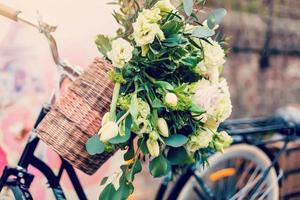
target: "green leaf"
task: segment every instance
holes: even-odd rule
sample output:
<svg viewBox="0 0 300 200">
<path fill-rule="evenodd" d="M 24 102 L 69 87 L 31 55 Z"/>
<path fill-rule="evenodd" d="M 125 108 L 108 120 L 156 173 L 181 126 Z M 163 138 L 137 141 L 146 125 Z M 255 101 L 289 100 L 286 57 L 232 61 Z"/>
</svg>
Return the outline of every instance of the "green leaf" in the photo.
<svg viewBox="0 0 300 200">
<path fill-rule="evenodd" d="M 101 154 L 104 150 L 104 145 L 100 140 L 99 136 L 97 134 L 88 139 L 88 142 L 87 140 L 85 147 L 86 145 L 86 149 L 87 151 L 90 155 Z"/>
<path fill-rule="evenodd" d="M 119 181 L 120 186 L 116 192 L 115 197 L 113 198 L 110 199 L 112 200 L 124 200 L 128 198 L 130 194 L 132 194 L 134 189 L 133 184 L 127 181 L 127 179 L 123 174 L 120 179 L 120 183 Z"/>
<path fill-rule="evenodd" d="M 97 35 L 95 42 L 98 49 L 100 53 L 107 57 L 107 53 L 112 49 L 111 43 L 111 39 L 107 36 L 103 35 L 99 34 L 101 35 Z"/>
<path fill-rule="evenodd" d="M 119 136 L 124 137 L 126 133 L 126 130 L 125 121 L 122 121 L 119 126 Z"/>
<path fill-rule="evenodd" d="M 136 119 L 138 114 L 138 103 L 137 94 L 133 94 L 131 99 L 130 106 L 130 113 L 133 119 Z"/>
<path fill-rule="evenodd" d="M 187 41 L 186 39 L 182 37 L 178 34 L 175 34 L 171 35 L 162 42 L 163 45 L 167 47 L 177 47 L 179 45 L 186 43 Z"/>
<path fill-rule="evenodd" d="M 156 81 L 156 84 L 164 89 L 172 91 L 173 89 L 174 91 L 174 87 L 169 83 L 165 81 Z"/>
<path fill-rule="evenodd" d="M 130 172 L 128 179 L 128 181 L 132 182 L 134 179 L 135 174 L 136 174 L 142 171 L 142 165 L 140 160 L 138 158 L 134 163 Z"/>
<path fill-rule="evenodd" d="M 198 64 L 200 62 L 200 58 L 197 56 L 188 56 L 183 58 L 182 58 L 180 62 L 184 65 L 190 68 L 191 69 L 195 68 Z"/>
<path fill-rule="evenodd" d="M 104 188 L 99 197 L 99 200 L 117 200 L 115 194 L 116 196 L 116 192 L 117 192 L 114 186 L 111 183 L 109 184 Z"/>
<path fill-rule="evenodd" d="M 207 24 L 210 29 L 213 29 L 215 26 L 216 25 L 220 24 L 222 21 L 227 12 L 224 8 L 219 8 L 217 9 L 216 9 L 209 14 L 207 20 Z"/>
<path fill-rule="evenodd" d="M 192 33 L 192 36 L 199 38 L 202 38 L 209 37 L 215 34 L 215 32 L 209 28 L 205 26 L 198 26 L 195 28 L 194 29 Z"/>
<path fill-rule="evenodd" d="M 200 115 L 206 112 L 206 111 L 197 105 L 196 104 L 192 104 L 192 105 L 189 110 L 190 110 L 190 112 Z"/>
<path fill-rule="evenodd" d="M 149 153 L 146 143 L 146 139 L 142 138 L 141 138 L 139 139 L 138 140 L 138 145 L 143 153 L 145 155 Z"/>
<path fill-rule="evenodd" d="M 187 16 L 191 16 L 191 15 L 193 11 L 193 0 L 183 0 L 183 4 L 184 10 Z"/>
<path fill-rule="evenodd" d="M 170 135 L 165 141 L 165 142 L 168 146 L 177 147 L 183 146 L 187 141 L 189 139 L 185 136 L 180 134 L 172 134 L 174 135 Z"/>
<path fill-rule="evenodd" d="M 152 103 L 152 107 L 155 108 L 164 108 L 165 106 L 161 100 L 157 98 L 155 98 Z"/>
<path fill-rule="evenodd" d="M 149 170 L 152 176 L 155 177 L 161 177 L 167 174 L 168 172 L 169 167 L 168 166 L 168 160 L 167 160 L 161 155 L 151 160 L 151 162 L 149 164 Z"/>
<path fill-rule="evenodd" d="M 184 147 L 180 147 L 178 148 L 170 148 L 169 152 L 168 150 L 167 158 L 173 166 L 174 165 L 182 165 L 189 164 L 193 163 L 193 158 L 190 157 Z"/>
<path fill-rule="evenodd" d="M 124 143 L 128 141 L 131 135 L 131 132 L 129 132 L 125 131 L 125 135 L 123 136 L 122 136 L 119 134 L 115 137 L 109 140 L 109 143 L 113 144 L 117 144 Z"/>
<path fill-rule="evenodd" d="M 171 21 L 167 21 L 161 28 L 164 33 L 164 34 L 167 38 L 168 36 L 173 34 L 177 34 L 180 29 L 182 28 L 183 24 L 176 20 L 169 20 Z"/>
<path fill-rule="evenodd" d="M 102 185 L 106 184 L 107 181 L 109 177 L 104 177 L 101 182 L 100 185 Z"/>
<path fill-rule="evenodd" d="M 134 147 L 132 143 L 129 145 L 129 147 L 127 151 L 124 155 L 124 160 L 126 161 L 131 160 L 134 156 L 134 152 L 135 154 L 134 149 Z"/>
</svg>

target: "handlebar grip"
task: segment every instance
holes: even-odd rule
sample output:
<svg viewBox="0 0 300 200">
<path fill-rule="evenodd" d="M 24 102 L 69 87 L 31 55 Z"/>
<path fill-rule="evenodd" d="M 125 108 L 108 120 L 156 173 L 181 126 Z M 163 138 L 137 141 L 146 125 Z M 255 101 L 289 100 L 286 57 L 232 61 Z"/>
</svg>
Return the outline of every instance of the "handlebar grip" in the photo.
<svg viewBox="0 0 300 200">
<path fill-rule="evenodd" d="M 18 14 L 21 12 L 5 5 L 0 3 L 0 15 L 1 15 L 15 21 L 19 20 L 18 19 Z"/>
</svg>

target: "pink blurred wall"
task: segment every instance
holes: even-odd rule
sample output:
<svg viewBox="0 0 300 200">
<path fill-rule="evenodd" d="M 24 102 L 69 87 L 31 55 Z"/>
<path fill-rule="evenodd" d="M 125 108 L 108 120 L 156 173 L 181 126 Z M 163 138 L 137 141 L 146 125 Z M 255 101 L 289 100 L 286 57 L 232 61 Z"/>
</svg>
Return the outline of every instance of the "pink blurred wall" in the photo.
<svg viewBox="0 0 300 200">
<path fill-rule="evenodd" d="M 6 164 L 15 165 L 25 144 L 28 135 L 26 133 L 32 125 L 39 109 L 46 100 L 52 88 L 55 75 L 55 67 L 53 62 L 45 39 L 35 30 L 27 26 L 12 22 L 0 16 L 0 172 Z M 113 19 L 111 13 L 114 8 L 106 4 L 109 0 L 91 0 L 87 1 L 79 0 L 75 1 L 69 0 L 45 0 L 41 1 L 35 0 L 17 1 L 0 0 L 0 3 L 4 3 L 18 9 L 23 11 L 24 14 L 35 17 L 37 9 L 46 21 L 54 22 L 59 26 L 55 34 L 61 55 L 72 63 L 82 66 L 86 66 L 92 61 L 94 57 L 99 56 L 94 41 L 95 37 L 98 33 L 113 34 L 117 26 Z M 90 177 L 78 172 L 79 176 L 90 199 L 96 199 L 100 190 L 99 184 L 102 176 L 111 174 L 118 168 L 118 164 L 111 164 L 121 158 L 117 156 L 94 175 Z M 51 194 L 47 189 L 46 180 L 36 170 L 30 169 L 36 176 L 32 189 L 35 199 L 52 199 Z M 51 165 L 53 169 L 58 170 L 59 162 L 57 155 L 50 150 L 44 145 L 40 145 L 36 155 Z M 65 177 L 62 186 L 70 199 L 75 199 L 72 189 Z"/>
</svg>

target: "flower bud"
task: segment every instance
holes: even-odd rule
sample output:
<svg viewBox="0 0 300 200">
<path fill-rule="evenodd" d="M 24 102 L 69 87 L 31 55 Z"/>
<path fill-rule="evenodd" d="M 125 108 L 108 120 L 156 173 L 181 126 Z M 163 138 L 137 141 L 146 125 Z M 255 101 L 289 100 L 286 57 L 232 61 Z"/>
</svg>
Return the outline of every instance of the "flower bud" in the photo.
<svg viewBox="0 0 300 200">
<path fill-rule="evenodd" d="M 165 98 L 165 102 L 169 105 L 173 107 L 177 106 L 178 100 L 177 96 L 173 93 L 170 93 L 170 92 L 166 94 Z"/>
<path fill-rule="evenodd" d="M 155 131 L 151 131 L 149 134 L 149 138 L 153 140 L 157 140 L 158 138 L 158 133 Z"/>
<path fill-rule="evenodd" d="M 146 143 L 147 145 L 147 147 L 151 156 L 153 157 L 157 157 L 159 154 L 159 145 L 157 141 L 157 140 L 148 139 Z"/>
<path fill-rule="evenodd" d="M 103 142 L 105 142 L 117 136 L 118 134 L 119 128 L 116 122 L 111 121 L 107 122 L 104 126 L 102 126 L 98 133 L 100 136 L 100 140 Z"/>
<path fill-rule="evenodd" d="M 101 126 L 103 126 L 108 122 L 110 121 L 110 113 L 108 112 L 104 114 L 101 122 Z"/>
<path fill-rule="evenodd" d="M 158 130 L 161 136 L 162 135 L 164 137 L 168 137 L 169 135 L 169 130 L 168 125 L 165 119 L 161 118 L 158 118 L 157 125 Z"/>
</svg>

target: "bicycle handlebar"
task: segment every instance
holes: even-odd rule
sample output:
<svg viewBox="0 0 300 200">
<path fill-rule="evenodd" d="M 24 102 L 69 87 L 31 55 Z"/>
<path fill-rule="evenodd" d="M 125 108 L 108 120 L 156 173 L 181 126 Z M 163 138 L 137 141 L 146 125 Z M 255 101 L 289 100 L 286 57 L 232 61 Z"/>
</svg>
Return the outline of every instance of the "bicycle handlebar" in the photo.
<svg viewBox="0 0 300 200">
<path fill-rule="evenodd" d="M 0 3 L 0 15 L 1 15 L 10 19 L 14 21 L 18 21 L 18 16 L 21 12 L 10 7 Z"/>
<path fill-rule="evenodd" d="M 75 66 L 71 65 L 64 61 L 59 57 L 58 51 L 55 39 L 54 38 L 51 33 L 55 31 L 56 30 L 56 26 L 50 25 L 39 18 L 40 19 L 32 19 L 28 17 L 23 15 L 21 11 L 16 10 L 10 7 L 0 3 L 0 15 L 1 15 L 10 19 L 17 22 L 20 21 L 26 24 L 38 29 L 47 39 L 49 43 L 52 55 L 53 58 L 56 65 L 60 67 L 65 74 L 72 80 L 73 80 L 82 73 L 81 69 Z"/>
</svg>

